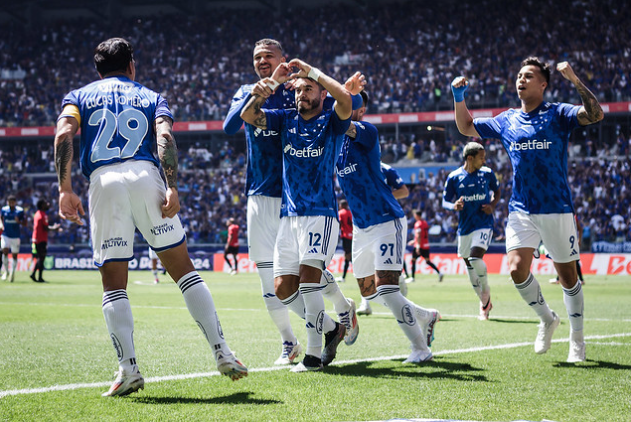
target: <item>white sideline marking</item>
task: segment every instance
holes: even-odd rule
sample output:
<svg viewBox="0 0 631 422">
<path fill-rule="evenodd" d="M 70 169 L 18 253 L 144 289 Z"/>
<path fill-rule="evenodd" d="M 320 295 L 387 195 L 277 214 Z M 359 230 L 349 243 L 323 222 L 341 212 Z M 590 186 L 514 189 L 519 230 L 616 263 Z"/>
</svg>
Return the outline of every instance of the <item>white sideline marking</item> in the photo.
<svg viewBox="0 0 631 422">
<path fill-rule="evenodd" d="M 112 381 L 107 382 L 87 383 L 59 385 L 39 388 L 0 391 L 0 399 L 7 396 L 42 393 L 56 391 L 64 391 L 88 388 L 107 387 L 111 385 Z M 491 350 L 509 349 L 528 346 L 532 346 L 532 342 L 522 342 L 491 346 L 475 347 L 463 349 L 445 350 L 434 353 L 434 356 L 486 351 Z M 211 372 L 174 375 L 144 378 L 146 383 L 180 380 L 216 376 L 220 375 L 218 371 Z M 331 365 L 334 366 L 365 362 L 373 362 L 406 358 L 408 355 L 395 355 L 370 358 L 364 358 L 351 360 L 337 361 Z M 630 337 L 631 333 L 617 333 L 619 334 L 586 336 L 584 340 L 598 340 L 625 337 Z M 274 366 L 263 368 L 252 368 L 248 370 L 249 373 L 260 372 L 268 372 L 282 370 L 287 370 L 288 366 Z M 569 338 L 552 340 L 553 343 L 558 343 L 569 342 Z"/>
</svg>

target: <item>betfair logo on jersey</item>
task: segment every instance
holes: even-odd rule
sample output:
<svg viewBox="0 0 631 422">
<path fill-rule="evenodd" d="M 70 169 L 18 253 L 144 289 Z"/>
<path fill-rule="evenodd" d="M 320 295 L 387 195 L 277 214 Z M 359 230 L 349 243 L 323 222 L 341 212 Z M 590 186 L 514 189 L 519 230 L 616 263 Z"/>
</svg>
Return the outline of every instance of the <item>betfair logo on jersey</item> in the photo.
<svg viewBox="0 0 631 422">
<path fill-rule="evenodd" d="M 472 195 L 467 195 L 463 196 L 463 200 L 466 202 L 478 201 L 482 201 L 486 199 L 486 194 L 474 194 Z"/>
<path fill-rule="evenodd" d="M 320 157 L 324 151 L 324 147 L 312 148 L 310 147 L 299 149 L 294 148 L 292 144 L 287 144 L 284 148 L 284 153 L 293 156 L 300 158 L 305 158 Z"/>
<path fill-rule="evenodd" d="M 357 167 L 357 163 L 355 163 L 347 166 L 342 169 L 341 170 L 336 168 L 338 176 L 343 177 L 356 171 Z"/>
<path fill-rule="evenodd" d="M 525 142 L 511 142 L 510 147 L 510 151 L 531 150 L 548 150 L 553 142 L 545 140 L 541 141 L 535 140 L 529 140 Z"/>
<path fill-rule="evenodd" d="M 118 238 L 114 238 L 108 239 L 104 241 L 103 242 L 101 246 L 101 250 L 106 250 L 112 247 L 126 247 L 127 245 L 127 241 L 122 239 L 121 237 L 116 237 Z"/>
<path fill-rule="evenodd" d="M 167 233 L 173 231 L 174 231 L 174 224 L 165 223 L 164 224 L 157 226 L 155 226 L 150 230 L 153 235 L 156 236 Z"/>
<path fill-rule="evenodd" d="M 257 137 L 261 135 L 264 137 L 273 136 L 278 136 L 279 133 L 277 131 L 269 130 L 263 130 L 259 128 L 258 128 L 254 130 L 254 136 Z"/>
</svg>

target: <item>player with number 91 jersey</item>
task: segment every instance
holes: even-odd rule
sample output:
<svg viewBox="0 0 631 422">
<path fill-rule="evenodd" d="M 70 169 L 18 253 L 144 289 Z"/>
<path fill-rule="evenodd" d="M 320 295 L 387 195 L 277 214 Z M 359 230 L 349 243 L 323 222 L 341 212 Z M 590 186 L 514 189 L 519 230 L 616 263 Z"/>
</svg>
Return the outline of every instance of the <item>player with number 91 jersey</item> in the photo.
<svg viewBox="0 0 631 422">
<path fill-rule="evenodd" d="M 63 112 L 60 117 L 71 116 L 77 118 L 82 134 L 80 163 L 83 174 L 88 178 L 93 171 L 102 166 L 126 161 L 130 159 L 150 161 L 158 167 L 159 163 L 153 152 L 153 144 L 155 139 L 154 122 L 159 116 L 166 116 L 173 120 L 172 114 L 165 99 L 159 94 L 124 76 L 112 76 L 92 83 L 69 93 L 62 101 Z M 78 117 L 75 113 L 78 108 Z M 92 143 L 89 146 L 83 143 Z"/>
</svg>

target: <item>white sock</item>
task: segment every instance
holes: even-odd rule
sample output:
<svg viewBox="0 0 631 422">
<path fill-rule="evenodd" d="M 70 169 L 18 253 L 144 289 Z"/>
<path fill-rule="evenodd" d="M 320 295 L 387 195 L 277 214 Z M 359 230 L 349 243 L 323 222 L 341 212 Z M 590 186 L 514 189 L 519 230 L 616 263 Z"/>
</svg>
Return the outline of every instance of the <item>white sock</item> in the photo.
<svg viewBox="0 0 631 422">
<path fill-rule="evenodd" d="M 11 273 L 14 273 L 16 271 L 18 264 L 18 260 L 16 259 L 12 259 L 12 264 Z"/>
<path fill-rule="evenodd" d="M 379 294 L 379 292 L 378 292 L 373 295 L 367 296 L 366 298 L 369 302 L 373 302 L 381 305 L 387 308 L 388 308 L 388 306 L 384 299 Z"/>
<path fill-rule="evenodd" d="M 370 306 L 369 300 L 365 297 L 362 296 L 361 300 L 361 304 L 360 307 L 363 308 L 369 308 Z"/>
<path fill-rule="evenodd" d="M 328 270 L 323 269 L 320 284 L 325 286 L 322 291 L 322 296 L 331 302 L 332 302 L 336 313 L 339 314 L 349 311 L 351 307 L 345 296 L 344 296 L 339 287 L 338 283 L 336 283 L 334 277 Z"/>
<path fill-rule="evenodd" d="M 583 321 L 584 301 L 582 287 L 580 281 L 577 281 L 576 285 L 572 288 L 568 289 L 562 288 L 564 294 L 563 299 L 568 313 L 571 330 L 574 332 L 583 330 Z"/>
<path fill-rule="evenodd" d="M 400 294 L 400 289 L 398 285 L 381 285 L 377 287 L 378 294 L 382 297 L 395 317 L 399 326 L 416 349 L 427 349 L 427 345 L 421 328 L 418 322 L 413 308 L 404 296 Z"/>
<path fill-rule="evenodd" d="M 116 351 L 120 369 L 130 373 L 136 363 L 135 349 L 133 339 L 134 323 L 131 308 L 126 291 L 123 288 L 122 289 L 103 292 L 102 310 L 111 340 Z"/>
<path fill-rule="evenodd" d="M 4 270 L 8 275 L 9 272 L 9 261 L 8 256 L 3 254 L 2 257 L 2 262 Z"/>
<path fill-rule="evenodd" d="M 207 286 L 196 271 L 192 271 L 176 282 L 182 293 L 187 307 L 191 315 L 204 334 L 214 354 L 216 360 L 232 354 L 225 341 L 212 296 Z"/>
<path fill-rule="evenodd" d="M 522 297 L 526 302 L 537 314 L 544 323 L 550 323 L 553 319 L 552 311 L 547 304 L 541 293 L 540 285 L 532 273 L 530 273 L 527 279 L 521 283 L 515 285 L 515 286 Z"/>
<path fill-rule="evenodd" d="M 305 306 L 304 299 L 301 294 L 299 289 L 293 294 L 285 299 L 281 300 L 281 302 L 301 318 L 305 320 Z"/>
<path fill-rule="evenodd" d="M 277 327 L 281 336 L 283 342 L 289 342 L 296 344 L 297 340 L 293 332 L 290 321 L 288 308 L 281 302 L 275 294 L 273 270 L 273 262 L 258 262 L 256 263 L 261 283 L 262 293 L 265 305 L 272 320 Z"/>
<path fill-rule="evenodd" d="M 487 271 L 487 267 L 483 259 L 474 257 L 470 257 L 469 262 L 472 268 L 476 278 L 476 284 L 472 280 L 472 285 L 481 302 L 486 303 L 488 300 L 488 296 L 486 293 L 490 292 L 490 288 L 488 285 Z M 471 272 L 469 275 L 471 281 Z"/>
<path fill-rule="evenodd" d="M 324 301 L 321 293 L 322 285 L 318 283 L 301 283 L 299 289 L 304 299 L 305 305 L 305 317 L 307 332 L 307 347 L 305 353 L 319 358 L 321 357 L 322 343 L 322 337 L 323 333 L 332 331 L 336 326 L 335 322 L 324 312 Z"/>
<path fill-rule="evenodd" d="M 420 318 L 424 321 L 429 320 L 432 314 L 429 310 L 413 302 L 406 298 L 407 301 L 409 305 L 416 309 L 416 316 Z"/>
</svg>

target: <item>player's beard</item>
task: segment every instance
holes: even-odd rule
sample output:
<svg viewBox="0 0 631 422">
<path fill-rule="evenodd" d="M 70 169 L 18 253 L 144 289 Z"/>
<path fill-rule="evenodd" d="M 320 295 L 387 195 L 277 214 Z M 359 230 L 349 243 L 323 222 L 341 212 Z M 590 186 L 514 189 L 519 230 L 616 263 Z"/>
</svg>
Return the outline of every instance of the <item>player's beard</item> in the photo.
<svg viewBox="0 0 631 422">
<path fill-rule="evenodd" d="M 301 113 L 307 112 L 316 109 L 320 106 L 320 98 L 316 98 L 312 100 L 305 100 L 298 102 L 298 112 Z"/>
</svg>

